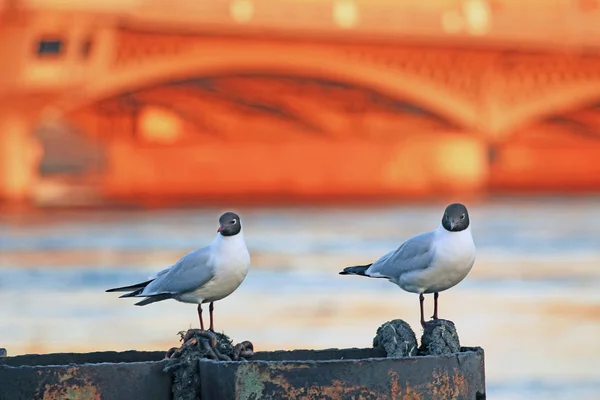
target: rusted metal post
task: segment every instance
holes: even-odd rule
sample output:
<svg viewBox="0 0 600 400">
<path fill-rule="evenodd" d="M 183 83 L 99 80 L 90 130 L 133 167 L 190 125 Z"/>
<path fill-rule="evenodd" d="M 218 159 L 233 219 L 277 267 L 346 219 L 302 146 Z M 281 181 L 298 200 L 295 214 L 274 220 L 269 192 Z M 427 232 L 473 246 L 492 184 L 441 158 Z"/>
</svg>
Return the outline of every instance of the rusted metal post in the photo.
<svg viewBox="0 0 600 400">
<path fill-rule="evenodd" d="M 28 355 L 0 358 L 0 399 L 21 400 L 65 400 L 94 400 L 103 399 L 126 400 L 132 399 L 161 400 L 171 398 L 171 379 L 169 375 L 162 373 L 164 352 L 129 352 L 67 353 L 40 355 Z"/>
<path fill-rule="evenodd" d="M 262 399 L 323 399 L 332 400 L 353 398 L 370 399 L 380 399 L 441 400 L 445 399 L 466 400 L 485 400 L 484 351 L 480 348 L 463 348 L 461 352 L 442 356 L 425 356 L 394 358 L 386 358 L 382 351 L 374 349 L 358 349 L 257 353 L 250 363 L 221 363 L 208 360 L 200 360 L 201 390 L 200 399 L 232 399 L 239 400 Z"/>
<path fill-rule="evenodd" d="M 344 399 L 349 398 L 376 399 L 430 399 L 485 400 L 484 351 L 480 348 L 462 348 L 460 352 L 447 355 L 386 358 L 383 349 L 368 348 L 363 349 L 300 350 L 267 352 L 257 352 L 250 362 L 220 362 L 203 359 L 199 361 L 200 393 L 190 394 L 203 400 L 224 399 L 242 400 L 257 399 Z M 125 399 L 166 400 L 171 399 L 171 376 L 163 372 L 165 352 L 130 352 L 73 353 L 0 357 L 0 399 L 22 400 L 40 399 L 117 400 Z"/>
</svg>

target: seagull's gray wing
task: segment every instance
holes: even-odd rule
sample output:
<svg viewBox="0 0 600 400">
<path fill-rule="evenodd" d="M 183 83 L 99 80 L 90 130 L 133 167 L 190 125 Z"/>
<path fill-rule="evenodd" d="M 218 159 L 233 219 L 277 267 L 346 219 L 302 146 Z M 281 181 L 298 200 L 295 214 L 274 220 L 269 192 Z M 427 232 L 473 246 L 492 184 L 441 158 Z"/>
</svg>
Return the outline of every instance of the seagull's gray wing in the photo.
<svg viewBox="0 0 600 400">
<path fill-rule="evenodd" d="M 138 297 L 150 296 L 160 294 L 171 294 L 175 295 L 192 291 L 201 287 L 211 280 L 214 276 L 213 258 L 211 252 L 211 246 L 207 246 L 191 252 L 182 258 L 173 266 L 160 272 L 154 281 L 147 285 L 143 292 L 138 295 Z"/>
<path fill-rule="evenodd" d="M 368 275 L 374 277 L 383 277 L 396 280 L 404 273 L 427 268 L 432 262 L 434 255 L 433 241 L 435 237 L 435 232 L 428 232 L 413 237 L 405 241 L 395 250 L 388 253 L 375 261 L 367 271 Z"/>
<path fill-rule="evenodd" d="M 168 272 L 173 266 L 171 265 L 158 272 L 153 274 L 154 275 L 149 276 L 148 279 L 155 279 Z"/>
</svg>

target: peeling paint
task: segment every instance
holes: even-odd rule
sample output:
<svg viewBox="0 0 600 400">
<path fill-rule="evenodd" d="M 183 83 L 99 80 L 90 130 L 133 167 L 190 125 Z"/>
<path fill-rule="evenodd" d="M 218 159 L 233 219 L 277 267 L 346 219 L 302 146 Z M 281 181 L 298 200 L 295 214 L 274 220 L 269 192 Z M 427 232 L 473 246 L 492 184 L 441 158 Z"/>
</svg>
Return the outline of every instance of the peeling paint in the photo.
<svg viewBox="0 0 600 400">
<path fill-rule="evenodd" d="M 47 371 L 41 382 L 43 389 L 37 391 L 42 394 L 38 396 L 44 400 L 100 400 L 101 398 L 99 389 L 92 383 L 92 378 L 80 373 L 79 368 L 75 367 L 68 367 L 68 368 L 55 371 Z"/>
<path fill-rule="evenodd" d="M 483 352 L 479 350 L 473 351 L 466 350 L 457 356 L 433 356 L 386 358 L 367 358 L 351 359 L 338 357 L 339 351 L 332 349 L 330 353 L 331 359 L 310 360 L 311 354 L 305 351 L 297 354 L 303 358 L 292 361 L 277 361 L 271 354 L 268 361 L 252 361 L 244 363 L 231 363 L 219 364 L 219 368 L 204 368 L 202 378 L 206 387 L 211 386 L 210 393 L 215 398 L 227 398 L 243 400 L 273 399 L 306 400 L 375 400 L 382 399 L 405 400 L 473 400 L 477 393 L 485 393 L 485 379 L 483 367 Z M 235 382 L 231 382 L 229 376 L 235 377 Z"/>
<path fill-rule="evenodd" d="M 243 400 L 258 400 L 263 396 L 264 387 L 259 369 L 254 365 L 248 365 L 248 368 L 241 368 L 236 371 L 235 379 L 236 395 L 236 399 Z"/>
<path fill-rule="evenodd" d="M 468 391 L 467 383 L 463 374 L 456 368 L 454 368 L 452 377 L 447 369 L 434 371 L 431 383 L 428 386 L 434 399 L 440 399 L 456 400 L 465 395 Z"/>
<path fill-rule="evenodd" d="M 77 374 L 78 372 L 78 368 L 74 367 L 71 367 L 66 370 L 64 374 L 59 374 L 58 378 L 59 380 L 59 382 L 63 382 L 69 379 L 70 379 L 74 378 Z"/>
<path fill-rule="evenodd" d="M 341 400 L 350 398 L 360 400 L 375 400 L 381 398 L 381 394 L 374 391 L 363 385 L 353 385 L 348 382 L 344 382 L 340 380 L 332 380 L 330 384 L 311 385 L 303 387 L 295 387 L 288 382 L 283 375 L 277 375 L 269 377 L 273 383 L 277 385 L 283 390 L 281 394 L 282 398 L 298 400 L 310 400 L 314 399 L 331 400 Z"/>
<path fill-rule="evenodd" d="M 53 385 L 47 384 L 45 387 L 42 398 L 44 400 L 101 400 L 101 397 L 97 387 L 91 384 L 77 385 L 72 385 L 66 386 L 57 384 Z"/>
<path fill-rule="evenodd" d="M 413 390 L 409 384 L 407 384 L 406 387 L 406 394 L 402 396 L 402 400 L 423 400 L 423 398 L 418 393 Z"/>
<path fill-rule="evenodd" d="M 454 368 L 453 384 L 457 389 L 459 393 L 467 393 L 469 392 L 468 381 L 465 377 L 463 373 L 457 368 Z"/>
<path fill-rule="evenodd" d="M 244 400 L 272 400 L 276 399 L 311 400 L 447 400 L 472 400 L 485 397 L 485 378 L 483 349 L 464 348 L 461 353 L 445 356 L 430 356 L 382 358 L 378 349 L 334 349 L 264 354 L 264 358 L 246 362 L 218 362 L 200 359 L 200 389 L 205 398 Z M 21 397 L 39 400 L 102 400 L 159 399 L 170 398 L 171 378 L 163 372 L 164 362 L 123 362 L 121 356 L 110 352 L 104 359 L 117 359 L 119 363 L 89 363 L 75 364 L 68 360 L 65 364 L 49 363 L 62 359 L 70 360 L 75 356 L 51 355 L 38 356 L 47 363 L 40 365 L 33 364 L 37 360 L 27 356 L 34 367 L 0 365 L 0 378 L 15 385 L 0 385 L 0 398 L 13 399 L 24 393 Z M 132 382 L 144 383 L 132 386 Z"/>
<path fill-rule="evenodd" d="M 399 383 L 399 377 L 397 373 L 393 370 L 388 371 L 388 373 L 390 377 L 390 387 L 391 395 L 392 399 L 399 399 L 401 393 Z"/>
<path fill-rule="evenodd" d="M 137 399 L 150 400 L 170 398 L 171 390 L 171 377 L 162 372 L 164 365 L 162 358 L 164 352 L 150 355 L 132 351 L 128 352 L 64 353 L 41 355 L 25 355 L 8 358 L 0 364 L 0 379 L 3 383 L 0 387 L 0 399 L 63 400 L 133 400 Z M 147 359 L 156 357 L 157 361 L 147 361 Z"/>
</svg>

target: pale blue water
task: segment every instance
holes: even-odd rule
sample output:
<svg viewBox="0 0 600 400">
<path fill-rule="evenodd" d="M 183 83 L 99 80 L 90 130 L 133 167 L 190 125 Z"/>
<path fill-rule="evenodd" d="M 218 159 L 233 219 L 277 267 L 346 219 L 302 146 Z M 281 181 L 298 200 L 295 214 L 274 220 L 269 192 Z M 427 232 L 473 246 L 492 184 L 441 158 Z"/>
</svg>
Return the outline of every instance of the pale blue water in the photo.
<svg viewBox="0 0 600 400">
<path fill-rule="evenodd" d="M 488 399 L 600 399 L 600 201 L 596 198 L 571 199 L 501 200 L 470 206 L 473 230 L 479 257 L 470 276 L 458 286 L 440 296 L 441 314 L 456 322 L 463 345 L 485 347 Z M 0 347 L 6 347 L 10 355 L 31 352 L 143 349 L 159 350 L 171 347 L 175 332 L 198 324 L 193 306 L 167 302 L 141 308 L 132 306 L 132 302 L 104 292 L 106 288 L 137 282 L 196 247 L 208 243 L 215 236 L 220 209 L 141 210 L 63 212 L 49 211 L 32 215 L 14 214 L 0 216 L 0 327 Z M 437 227 L 444 205 L 346 208 L 236 208 L 243 218 L 247 242 L 253 256 L 253 268 L 238 292 L 216 304 L 216 327 L 239 339 L 250 339 L 262 349 L 289 348 L 368 347 L 378 326 L 389 319 L 402 318 L 418 329 L 418 300 L 388 282 L 336 275 L 341 268 L 352 263 L 367 262 L 397 246 L 405 237 Z"/>
</svg>

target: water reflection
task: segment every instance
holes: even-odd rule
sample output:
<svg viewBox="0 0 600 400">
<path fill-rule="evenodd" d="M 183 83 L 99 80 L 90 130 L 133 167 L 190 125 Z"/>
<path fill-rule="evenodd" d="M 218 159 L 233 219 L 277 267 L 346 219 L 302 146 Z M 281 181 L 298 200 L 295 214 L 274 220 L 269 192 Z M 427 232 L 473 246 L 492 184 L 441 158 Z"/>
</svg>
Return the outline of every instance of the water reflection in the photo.
<svg viewBox="0 0 600 400">
<path fill-rule="evenodd" d="M 510 199 L 471 206 L 473 232 L 478 249 L 478 259 L 470 276 L 457 287 L 440 295 L 440 316 L 455 321 L 463 345 L 480 345 L 486 349 L 486 368 L 490 399 L 600 399 L 600 379 L 598 372 L 600 321 L 600 217 L 597 199 L 520 201 Z M 133 302 L 102 292 L 107 288 L 134 282 L 173 262 L 192 248 L 208 243 L 214 236 L 220 209 L 192 210 L 60 212 L 4 215 L 0 228 L 0 343 L 11 354 L 35 352 L 147 349 L 166 349 L 177 344 L 176 331 L 199 325 L 194 307 L 170 301 L 134 308 Z M 261 350 L 298 348 L 369 347 L 377 327 L 388 319 L 401 318 L 418 328 L 418 297 L 404 292 L 386 281 L 336 275 L 342 266 L 369 261 L 396 246 L 405 237 L 437 227 L 444 205 L 413 207 L 240 209 L 254 265 L 246 280 L 234 295 L 216 304 L 215 325 L 238 341 L 249 339 Z M 425 301 L 431 309 L 431 297 Z"/>
</svg>

